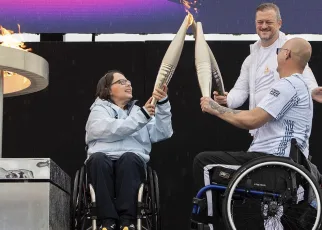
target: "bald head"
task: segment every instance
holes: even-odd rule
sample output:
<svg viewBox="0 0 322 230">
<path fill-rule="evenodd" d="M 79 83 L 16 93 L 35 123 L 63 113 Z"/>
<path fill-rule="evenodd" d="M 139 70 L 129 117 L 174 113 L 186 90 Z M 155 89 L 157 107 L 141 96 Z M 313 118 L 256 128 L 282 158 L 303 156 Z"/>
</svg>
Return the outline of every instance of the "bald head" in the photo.
<svg viewBox="0 0 322 230">
<path fill-rule="evenodd" d="M 312 49 L 310 43 L 305 40 L 301 38 L 293 38 L 289 40 L 284 44 L 283 48 L 286 49 L 290 50 L 290 56 L 296 66 L 301 69 L 304 70 L 311 57 L 312 51 Z"/>
</svg>

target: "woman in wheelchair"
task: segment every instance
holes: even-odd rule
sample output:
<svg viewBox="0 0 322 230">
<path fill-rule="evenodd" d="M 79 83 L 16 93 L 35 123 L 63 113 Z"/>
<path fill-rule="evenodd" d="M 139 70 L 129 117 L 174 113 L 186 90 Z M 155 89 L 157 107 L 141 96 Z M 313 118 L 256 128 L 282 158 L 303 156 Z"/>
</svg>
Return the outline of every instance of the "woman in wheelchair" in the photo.
<svg viewBox="0 0 322 230">
<path fill-rule="evenodd" d="M 98 218 L 101 222 L 101 230 L 115 230 L 117 225 L 123 230 L 135 230 L 137 213 L 136 207 L 138 190 L 139 186 L 146 178 L 146 165 L 150 158 L 151 144 L 171 137 L 173 133 L 171 119 L 170 104 L 167 95 L 167 87 L 165 84 L 163 90 L 157 89 L 153 92 L 153 97 L 158 101 L 156 107 L 151 104 L 152 96 L 143 107 L 135 105 L 136 101 L 132 101 L 132 89 L 131 82 L 125 78 L 124 74 L 118 71 L 109 71 L 106 75 L 99 80 L 96 93 L 96 99 L 91 107 L 91 111 L 86 126 L 86 143 L 88 146 L 88 158 L 86 163 L 90 182 L 92 183 L 96 194 Z"/>
<path fill-rule="evenodd" d="M 196 156 L 193 163 L 194 179 L 199 191 L 194 203 L 193 215 L 208 216 L 199 222 L 204 222 L 209 224 L 210 229 L 292 229 L 319 229 L 321 222 L 321 190 L 316 180 L 311 173 L 310 163 L 307 159 L 309 154 L 309 139 L 311 131 L 313 112 L 313 104 L 311 96 L 302 78 L 302 73 L 311 56 L 311 45 L 303 39 L 295 38 L 287 41 L 282 48 L 277 50 L 278 70 L 281 79 L 274 84 L 270 90 L 254 109 L 243 111 L 235 110 L 221 106 L 210 98 L 201 97 L 201 107 L 202 111 L 218 117 L 240 128 L 251 130 L 256 130 L 253 141 L 247 152 L 230 152 L 226 151 L 206 152 L 201 153 Z M 297 146 L 300 153 L 295 158 L 291 156 L 291 140 L 295 140 Z M 203 229 L 198 224 L 193 226 L 199 229 Z M 303 156 L 303 160 L 299 160 L 299 156 Z M 207 199 L 207 204 L 202 203 Z"/>
</svg>

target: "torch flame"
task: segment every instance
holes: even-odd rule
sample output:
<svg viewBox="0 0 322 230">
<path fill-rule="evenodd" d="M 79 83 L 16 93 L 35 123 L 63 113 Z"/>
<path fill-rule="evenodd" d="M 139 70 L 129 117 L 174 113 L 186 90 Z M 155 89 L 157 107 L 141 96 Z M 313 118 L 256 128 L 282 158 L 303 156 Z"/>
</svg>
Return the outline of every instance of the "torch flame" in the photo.
<svg viewBox="0 0 322 230">
<path fill-rule="evenodd" d="M 197 14 L 198 12 L 198 10 L 196 6 L 198 2 L 197 0 L 192 1 L 190 0 L 191 1 L 187 0 L 180 0 L 180 3 L 183 4 L 184 7 L 186 12 L 189 13 L 191 12 L 189 12 L 192 8 Z"/>
<path fill-rule="evenodd" d="M 181 2 L 184 6 L 186 11 L 188 11 L 191 7 L 189 2 L 185 0 L 181 0 Z"/>
<path fill-rule="evenodd" d="M 191 7 L 189 2 L 185 0 L 180 0 L 181 2 L 184 6 L 185 10 L 188 15 L 187 14 L 188 19 L 188 23 L 187 28 L 188 28 L 192 25 L 194 21 L 194 17 L 193 16 L 190 12 L 189 10 Z"/>
</svg>

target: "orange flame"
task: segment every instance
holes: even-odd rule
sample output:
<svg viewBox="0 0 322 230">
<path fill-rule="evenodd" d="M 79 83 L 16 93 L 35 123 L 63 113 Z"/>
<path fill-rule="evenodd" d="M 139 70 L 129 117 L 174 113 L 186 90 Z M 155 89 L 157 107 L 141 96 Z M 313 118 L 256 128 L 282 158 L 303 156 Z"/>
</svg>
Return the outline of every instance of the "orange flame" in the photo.
<svg viewBox="0 0 322 230">
<path fill-rule="evenodd" d="M 189 14 L 191 9 L 192 9 L 197 13 L 198 13 L 198 9 L 196 7 L 192 7 L 195 6 L 197 4 L 197 0 L 195 0 L 192 2 L 191 2 L 187 0 L 180 0 L 180 3 L 182 3 L 184 7 L 186 12 L 188 13 L 189 11 Z"/>
<path fill-rule="evenodd" d="M 191 7 L 189 2 L 185 0 L 181 0 L 181 2 L 184 6 L 186 11 L 190 9 Z"/>
<path fill-rule="evenodd" d="M 25 42 L 20 41 L 17 39 L 13 37 L 14 32 L 12 30 L 8 30 L 0 25 L 1 37 L 2 35 L 3 41 L 0 45 L 3 46 L 19 49 L 26 51 L 31 51 L 31 48 L 29 48 L 27 49 L 25 44 L 23 43 Z M 22 37 L 20 31 L 20 26 L 18 23 L 18 31 L 21 38 L 22 41 Z"/>
</svg>

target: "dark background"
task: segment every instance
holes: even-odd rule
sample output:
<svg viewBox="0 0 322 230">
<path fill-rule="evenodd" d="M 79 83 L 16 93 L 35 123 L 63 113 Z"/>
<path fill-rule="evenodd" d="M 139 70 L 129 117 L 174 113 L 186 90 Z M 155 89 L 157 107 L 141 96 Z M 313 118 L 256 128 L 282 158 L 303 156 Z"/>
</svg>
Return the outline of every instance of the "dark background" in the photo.
<svg viewBox="0 0 322 230">
<path fill-rule="evenodd" d="M 132 81 L 134 97 L 140 100 L 142 105 L 150 97 L 160 64 L 170 42 L 80 43 L 42 42 L 40 43 L 26 43 L 27 47 L 33 48 L 33 52 L 45 58 L 50 63 L 50 80 L 48 88 L 40 92 L 19 97 L 5 98 L 4 105 L 4 123 L 3 156 L 7 158 L 43 158 L 47 157 L 52 159 L 73 178 L 76 171 L 84 161 L 86 156 L 84 149 L 85 131 L 84 127 L 89 113 L 89 108 L 93 102 L 97 82 L 108 69 L 119 69 Z M 169 95 L 172 107 L 174 136 L 170 139 L 154 145 L 151 155 L 152 159 L 150 164 L 158 172 L 161 196 L 163 228 L 167 230 L 183 229 L 188 225 L 192 196 L 196 193 L 193 189 L 192 172 L 192 162 L 197 153 L 206 150 L 247 150 L 251 140 L 248 131 L 236 128 L 216 118 L 202 113 L 199 104 L 201 95 L 198 85 L 194 63 L 194 42 L 186 42 L 182 54 L 180 61 L 169 86 Z M 238 76 L 242 62 L 249 52 L 249 42 L 208 42 L 218 62 L 223 76 L 226 89 L 231 90 Z M 319 152 L 322 148 L 321 135 L 322 119 L 322 104 L 315 103 L 313 128 L 310 143 L 310 147 L 314 162 L 322 170 L 322 157 Z M 313 55 L 310 64 L 319 84 L 322 85 L 320 64 L 322 60 L 322 42 L 311 42 L 313 49 Z M 247 109 L 249 104 L 245 104 L 243 108 Z"/>
</svg>

